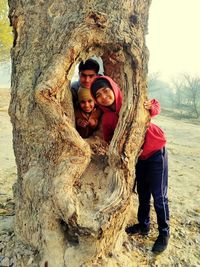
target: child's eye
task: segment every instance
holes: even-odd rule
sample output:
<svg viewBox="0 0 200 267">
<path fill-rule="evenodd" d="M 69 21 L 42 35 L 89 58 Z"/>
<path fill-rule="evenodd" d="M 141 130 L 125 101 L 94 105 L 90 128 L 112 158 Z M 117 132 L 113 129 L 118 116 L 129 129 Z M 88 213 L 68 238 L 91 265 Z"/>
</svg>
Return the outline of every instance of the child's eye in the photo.
<svg viewBox="0 0 200 267">
<path fill-rule="evenodd" d="M 92 99 L 87 101 L 90 103 L 94 102 L 93 101 Z"/>
<path fill-rule="evenodd" d="M 109 88 L 105 88 L 104 91 L 106 94 L 110 89 Z"/>
</svg>

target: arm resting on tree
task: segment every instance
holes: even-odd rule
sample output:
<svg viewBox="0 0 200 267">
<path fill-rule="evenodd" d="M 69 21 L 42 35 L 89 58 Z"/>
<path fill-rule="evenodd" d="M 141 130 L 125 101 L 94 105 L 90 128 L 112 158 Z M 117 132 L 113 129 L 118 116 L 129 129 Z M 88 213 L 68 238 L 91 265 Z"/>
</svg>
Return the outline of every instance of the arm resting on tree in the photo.
<svg viewBox="0 0 200 267">
<path fill-rule="evenodd" d="M 151 102 L 151 108 L 149 109 L 151 117 L 153 117 L 159 114 L 160 112 L 161 111 L 159 102 L 155 99 L 152 99 Z"/>
</svg>

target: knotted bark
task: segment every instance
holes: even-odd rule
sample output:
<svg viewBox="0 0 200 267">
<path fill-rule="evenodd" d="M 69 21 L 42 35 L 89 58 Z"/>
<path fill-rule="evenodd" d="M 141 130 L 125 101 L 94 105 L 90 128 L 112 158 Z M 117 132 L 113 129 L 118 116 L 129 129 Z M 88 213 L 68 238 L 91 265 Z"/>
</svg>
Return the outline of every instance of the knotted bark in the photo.
<svg viewBox="0 0 200 267">
<path fill-rule="evenodd" d="M 34 252 L 34 258 L 32 266 L 64 267 L 89 266 L 120 266 L 120 259 L 110 257 L 117 245 L 123 242 L 124 225 L 129 209 L 134 177 L 134 166 L 143 141 L 148 115 L 143 108 L 143 103 L 146 98 L 148 53 L 145 43 L 145 39 L 150 1 L 136 0 L 96 1 L 32 0 L 9 0 L 10 12 L 10 19 L 14 32 L 14 42 L 12 50 L 12 91 L 9 111 L 13 127 L 13 142 L 18 172 L 18 178 L 14 188 L 16 207 L 15 231 L 17 239 L 17 246 L 20 242 Z M 74 112 L 69 84 L 76 65 L 81 61 L 94 55 L 100 56 L 104 63 L 105 74 L 110 76 L 121 86 L 123 93 L 123 104 L 113 139 L 106 149 L 99 140 L 93 140 L 93 145 L 80 137 L 74 126 Z M 18 266 L 27 266 L 27 258 L 25 254 L 18 262 Z M 127 256 L 127 266 L 133 266 Z"/>
</svg>

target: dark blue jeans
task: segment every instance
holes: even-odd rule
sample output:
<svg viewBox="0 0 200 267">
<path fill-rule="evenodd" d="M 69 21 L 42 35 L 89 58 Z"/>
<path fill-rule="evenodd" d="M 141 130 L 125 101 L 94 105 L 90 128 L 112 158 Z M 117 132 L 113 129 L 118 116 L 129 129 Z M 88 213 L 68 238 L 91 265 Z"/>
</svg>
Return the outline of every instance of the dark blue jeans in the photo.
<svg viewBox="0 0 200 267">
<path fill-rule="evenodd" d="M 165 236 L 169 236 L 169 212 L 167 192 L 168 184 L 168 159 L 167 152 L 165 148 L 163 148 L 152 155 L 152 156 L 145 160 L 138 160 L 136 167 L 137 190 L 139 198 L 138 219 L 139 223 L 144 226 L 149 228 L 150 224 L 150 200 L 152 194 L 154 202 L 154 207 L 156 212 L 159 234 Z"/>
</svg>

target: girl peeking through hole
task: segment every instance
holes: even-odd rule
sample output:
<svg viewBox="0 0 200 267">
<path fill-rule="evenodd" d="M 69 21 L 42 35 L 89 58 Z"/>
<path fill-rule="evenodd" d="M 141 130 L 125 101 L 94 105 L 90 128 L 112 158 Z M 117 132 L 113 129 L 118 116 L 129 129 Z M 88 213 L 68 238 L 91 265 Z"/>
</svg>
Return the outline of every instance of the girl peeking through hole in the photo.
<svg viewBox="0 0 200 267">
<path fill-rule="evenodd" d="M 110 77 L 106 76 L 99 76 L 94 81 L 91 87 L 91 94 L 93 98 L 96 102 L 97 104 L 103 112 L 102 122 L 103 134 L 104 140 L 109 143 L 111 140 L 113 136 L 118 120 L 119 116 L 119 112 L 122 104 L 122 95 L 121 91 L 119 87 Z"/>
</svg>

